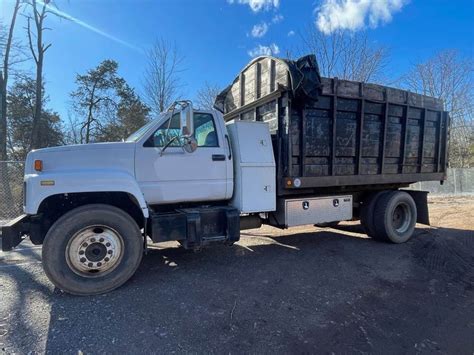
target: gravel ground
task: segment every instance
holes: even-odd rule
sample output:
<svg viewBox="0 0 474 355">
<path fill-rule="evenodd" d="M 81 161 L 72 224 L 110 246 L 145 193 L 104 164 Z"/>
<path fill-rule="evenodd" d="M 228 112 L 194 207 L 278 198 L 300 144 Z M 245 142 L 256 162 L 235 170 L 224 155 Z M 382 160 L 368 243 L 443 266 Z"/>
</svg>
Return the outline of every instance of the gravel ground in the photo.
<svg viewBox="0 0 474 355">
<path fill-rule="evenodd" d="M 41 269 L 41 248 L 24 243 L 13 252 L 0 254 L 0 350 L 6 353 L 169 353 L 173 352 L 214 353 L 436 353 L 474 354 L 474 198 L 432 198 L 430 205 L 432 228 L 419 226 L 413 239 L 404 245 L 392 245 L 374 241 L 366 237 L 357 223 L 344 223 L 336 229 L 299 228 L 282 231 L 267 227 L 242 233 L 242 241 L 232 247 L 213 247 L 199 253 L 185 252 L 172 243 L 166 248 L 155 248 L 145 257 L 136 275 L 123 287 L 107 295 L 82 298 L 64 294 L 51 285 Z"/>
</svg>

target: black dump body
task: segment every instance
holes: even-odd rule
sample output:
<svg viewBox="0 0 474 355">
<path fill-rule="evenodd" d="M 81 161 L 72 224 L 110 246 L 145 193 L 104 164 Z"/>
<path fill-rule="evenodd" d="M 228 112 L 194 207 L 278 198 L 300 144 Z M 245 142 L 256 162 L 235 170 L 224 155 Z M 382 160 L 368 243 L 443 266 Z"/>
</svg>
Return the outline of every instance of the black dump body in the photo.
<svg viewBox="0 0 474 355">
<path fill-rule="evenodd" d="M 237 120 L 254 120 L 268 122 L 272 135 L 278 174 L 278 195 L 309 193 L 318 190 L 342 190 L 379 189 L 389 186 L 403 186 L 420 181 L 441 181 L 446 178 L 449 117 L 441 100 L 402 90 L 379 85 L 320 77 L 315 57 L 311 55 L 292 61 L 268 57 L 256 58 L 245 67 L 231 85 L 217 97 L 215 107 L 223 113 L 226 121 Z"/>
</svg>

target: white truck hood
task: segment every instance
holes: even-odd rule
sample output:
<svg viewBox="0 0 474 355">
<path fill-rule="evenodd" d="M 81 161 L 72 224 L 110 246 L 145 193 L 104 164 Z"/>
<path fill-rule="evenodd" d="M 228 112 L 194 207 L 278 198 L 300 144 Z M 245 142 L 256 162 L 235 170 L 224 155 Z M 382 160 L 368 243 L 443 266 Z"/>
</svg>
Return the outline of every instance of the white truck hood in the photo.
<svg viewBox="0 0 474 355">
<path fill-rule="evenodd" d="M 25 174 L 36 174 L 33 164 L 34 160 L 42 160 L 43 164 L 43 172 L 49 172 L 79 170 L 89 169 L 98 170 L 98 169 L 119 170 L 127 172 L 134 176 L 134 161 L 135 143 L 131 142 L 121 142 L 119 143 L 101 143 L 78 145 L 63 146 L 39 149 L 29 153 L 26 160 Z"/>
</svg>

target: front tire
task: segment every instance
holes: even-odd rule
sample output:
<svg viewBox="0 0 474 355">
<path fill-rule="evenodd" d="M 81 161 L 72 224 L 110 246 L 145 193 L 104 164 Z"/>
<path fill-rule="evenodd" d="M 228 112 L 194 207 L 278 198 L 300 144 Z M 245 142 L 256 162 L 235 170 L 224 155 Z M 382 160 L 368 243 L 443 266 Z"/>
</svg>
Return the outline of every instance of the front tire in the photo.
<svg viewBox="0 0 474 355">
<path fill-rule="evenodd" d="M 143 253 L 143 238 L 136 222 L 126 212 L 113 206 L 98 204 L 82 206 L 68 212 L 56 221 L 48 232 L 45 238 L 42 251 L 44 271 L 53 284 L 64 291 L 76 295 L 94 295 L 108 292 L 122 285 L 134 274 L 140 263 Z"/>
</svg>

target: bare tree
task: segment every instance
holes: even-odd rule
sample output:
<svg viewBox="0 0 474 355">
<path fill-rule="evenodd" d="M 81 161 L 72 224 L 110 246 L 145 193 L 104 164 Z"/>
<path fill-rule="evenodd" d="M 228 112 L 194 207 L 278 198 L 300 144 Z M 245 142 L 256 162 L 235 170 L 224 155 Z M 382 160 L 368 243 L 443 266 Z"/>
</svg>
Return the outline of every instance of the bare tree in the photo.
<svg viewBox="0 0 474 355">
<path fill-rule="evenodd" d="M 198 108 L 209 110 L 213 109 L 215 100 L 217 96 L 222 90 L 218 86 L 214 84 L 210 84 L 210 83 L 206 81 L 203 87 L 198 90 L 196 96 L 196 104 Z"/>
<path fill-rule="evenodd" d="M 28 0 L 27 3 L 30 8 L 30 12 L 27 16 L 27 28 L 28 42 L 30 50 L 36 66 L 36 95 L 35 112 L 33 120 L 31 135 L 31 144 L 30 149 L 38 148 L 41 140 L 40 121 L 41 120 L 42 108 L 43 68 L 45 52 L 50 48 L 51 43 L 45 44 L 43 39 L 44 31 L 48 29 L 45 25 L 45 20 L 48 14 L 53 12 L 48 10 L 50 0 L 41 1 L 33 0 Z"/>
<path fill-rule="evenodd" d="M 4 30 L 0 27 L 0 50 L 2 62 L 0 69 L 0 160 L 4 161 L 8 160 L 7 147 L 7 93 L 9 74 L 11 62 L 10 62 L 13 43 L 13 37 L 17 16 L 21 5 L 20 0 L 16 0 L 13 10 L 12 16 L 8 30 Z M 9 176 L 9 168 L 6 162 L 2 167 L 0 190 L 3 190 L 2 198 L 9 203 L 13 202 Z"/>
<path fill-rule="evenodd" d="M 1 36 L 0 37 L 0 43 L 2 62 L 2 66 L 0 69 L 0 160 L 7 160 L 7 92 L 9 75 L 11 54 L 13 43 L 13 35 L 17 17 L 21 4 L 21 0 L 16 0 L 14 7 L 10 24 L 8 31 L 4 31 L 0 29 Z"/>
<path fill-rule="evenodd" d="M 175 44 L 170 44 L 163 39 L 159 39 L 148 52 L 148 61 L 145 76 L 144 86 L 147 103 L 151 108 L 154 113 L 160 113 L 174 100 L 178 98 L 179 94 L 179 89 L 182 87 L 179 76 L 182 71 L 183 58 L 180 54 Z"/>
<path fill-rule="evenodd" d="M 383 82 L 387 79 L 383 77 L 389 56 L 387 48 L 375 44 L 369 41 L 366 33 L 362 32 L 355 33 L 347 31 L 337 30 L 327 34 L 320 31 L 313 25 L 310 25 L 301 36 L 303 45 L 300 51 L 306 54 L 308 51 L 316 55 L 320 69 L 322 75 L 328 77 L 338 77 L 342 79 L 366 82 Z"/>
<path fill-rule="evenodd" d="M 474 165 L 474 75 L 474 62 L 470 59 L 462 58 L 458 52 L 453 50 L 446 50 L 438 53 L 425 62 L 413 65 L 411 71 L 404 77 L 407 87 L 413 91 L 444 100 L 445 109 L 450 112 L 451 124 L 450 147 L 450 166 L 455 167 L 470 167 Z"/>
</svg>

